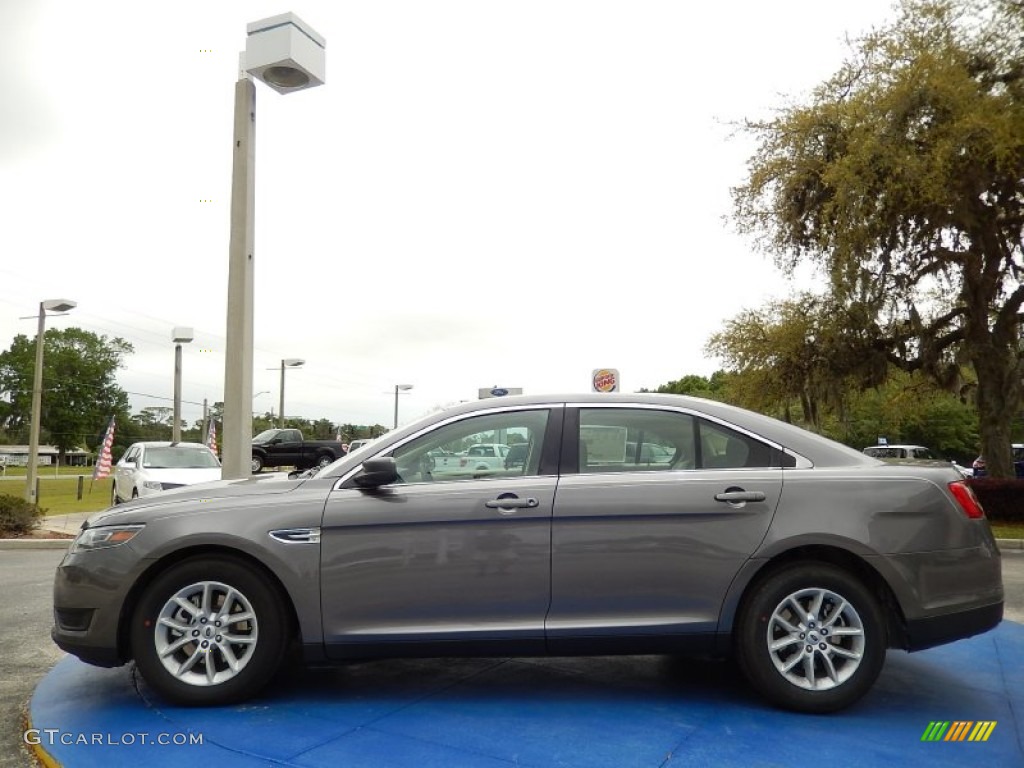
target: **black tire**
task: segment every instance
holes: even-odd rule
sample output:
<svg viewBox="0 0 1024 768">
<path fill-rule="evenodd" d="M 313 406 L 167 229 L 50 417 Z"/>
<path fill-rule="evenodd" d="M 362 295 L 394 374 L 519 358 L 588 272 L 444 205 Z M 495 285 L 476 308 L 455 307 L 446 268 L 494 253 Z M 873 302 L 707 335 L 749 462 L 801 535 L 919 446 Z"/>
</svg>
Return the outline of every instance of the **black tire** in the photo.
<svg viewBox="0 0 1024 768">
<path fill-rule="evenodd" d="M 139 493 L 137 488 L 133 488 L 131 496 L 131 499 L 138 499 L 139 497 Z"/>
<path fill-rule="evenodd" d="M 217 556 L 188 559 L 160 575 L 147 587 L 134 612 L 130 629 L 131 647 L 138 669 L 147 683 L 163 697 L 176 704 L 199 706 L 230 704 L 252 697 L 271 680 L 280 666 L 288 643 L 290 622 L 278 591 L 268 577 L 258 569 L 233 559 Z M 254 618 L 238 622 L 224 621 L 233 613 L 250 612 Z M 212 598 L 206 612 L 200 610 L 205 585 Z M 191 615 L 179 606 L 182 598 L 196 605 L 196 612 Z M 240 666 L 237 670 L 231 670 L 225 661 L 228 652 Z M 190 627 L 183 633 L 160 620 Z M 194 632 L 197 638 L 168 653 Z M 239 642 L 233 644 L 226 637 L 229 626 Z M 193 663 L 186 671 L 168 669 L 184 663 Z M 232 589 L 232 602 L 224 609 L 224 597 Z M 199 647 L 205 641 L 209 650 Z"/>
<path fill-rule="evenodd" d="M 251 460 L 251 473 L 256 474 L 260 473 L 264 467 L 264 461 L 262 457 L 256 454 L 253 454 Z"/>
<path fill-rule="evenodd" d="M 317 469 L 321 469 L 327 466 L 334 461 L 334 457 L 328 454 L 324 454 L 319 456 L 315 467 Z"/>
<path fill-rule="evenodd" d="M 819 562 L 804 562 L 791 565 L 770 575 L 754 585 L 741 606 L 736 625 L 735 648 L 740 667 L 754 689 L 771 702 L 786 709 L 812 713 L 834 712 L 849 706 L 862 697 L 877 679 L 884 662 L 887 645 L 885 622 L 878 601 L 857 577 L 839 567 Z M 798 617 L 792 598 L 807 611 Z M 813 609 L 817 600 L 821 600 L 817 612 Z M 783 644 L 770 649 L 772 642 Z"/>
<path fill-rule="evenodd" d="M 112 489 L 111 504 L 116 506 L 122 503 L 117 494 L 116 484 L 112 481 Z"/>
</svg>

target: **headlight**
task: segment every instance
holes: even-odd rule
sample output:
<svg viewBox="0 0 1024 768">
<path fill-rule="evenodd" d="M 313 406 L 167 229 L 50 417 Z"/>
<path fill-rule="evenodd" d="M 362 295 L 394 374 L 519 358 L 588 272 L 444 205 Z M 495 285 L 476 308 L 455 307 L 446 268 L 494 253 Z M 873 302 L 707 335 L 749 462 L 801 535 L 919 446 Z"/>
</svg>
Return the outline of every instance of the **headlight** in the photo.
<svg viewBox="0 0 1024 768">
<path fill-rule="evenodd" d="M 72 553 L 115 547 L 129 541 L 139 533 L 144 526 L 140 525 L 127 525 L 125 526 L 102 526 L 83 530 L 74 541 L 70 549 Z"/>
<path fill-rule="evenodd" d="M 147 480 L 142 482 L 142 486 L 147 489 L 159 491 L 163 490 L 162 482 L 154 481 Z"/>
</svg>

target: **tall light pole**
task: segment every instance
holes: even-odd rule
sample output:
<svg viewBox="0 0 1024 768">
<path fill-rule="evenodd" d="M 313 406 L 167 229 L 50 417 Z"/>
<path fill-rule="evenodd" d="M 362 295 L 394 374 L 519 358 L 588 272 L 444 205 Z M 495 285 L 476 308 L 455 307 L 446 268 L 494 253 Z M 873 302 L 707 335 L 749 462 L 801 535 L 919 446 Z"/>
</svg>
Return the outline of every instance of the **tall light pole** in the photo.
<svg viewBox="0 0 1024 768">
<path fill-rule="evenodd" d="M 291 368 L 300 367 L 305 364 L 305 360 L 296 358 L 281 359 L 280 372 L 280 399 L 279 406 L 278 427 L 283 429 L 284 425 L 285 382 L 285 369 L 291 367 Z"/>
<path fill-rule="evenodd" d="M 397 429 L 398 423 L 398 409 L 399 393 L 413 389 L 413 385 L 409 384 L 396 384 L 394 388 L 394 423 L 393 428 Z"/>
<path fill-rule="evenodd" d="M 182 364 L 182 343 L 190 343 L 194 337 L 193 329 L 188 327 L 175 327 L 172 332 L 172 340 L 175 344 L 174 388 L 173 393 L 173 409 L 172 442 L 180 442 L 181 438 L 181 386 Z"/>
<path fill-rule="evenodd" d="M 279 93 L 286 94 L 323 84 L 325 39 L 294 14 L 287 13 L 248 24 L 246 50 L 240 56 L 239 78 L 235 85 L 233 160 L 229 262 L 222 455 L 222 477 L 227 480 L 248 477 L 251 473 L 254 293 L 254 232 L 255 186 L 254 177 L 255 77 Z"/>
<path fill-rule="evenodd" d="M 35 366 L 33 382 L 29 453 L 27 460 L 25 499 L 32 504 L 37 503 L 36 486 L 41 410 L 42 374 L 44 351 L 45 318 L 47 312 L 66 313 L 77 306 L 76 302 L 64 299 L 44 300 L 39 304 Z"/>
</svg>

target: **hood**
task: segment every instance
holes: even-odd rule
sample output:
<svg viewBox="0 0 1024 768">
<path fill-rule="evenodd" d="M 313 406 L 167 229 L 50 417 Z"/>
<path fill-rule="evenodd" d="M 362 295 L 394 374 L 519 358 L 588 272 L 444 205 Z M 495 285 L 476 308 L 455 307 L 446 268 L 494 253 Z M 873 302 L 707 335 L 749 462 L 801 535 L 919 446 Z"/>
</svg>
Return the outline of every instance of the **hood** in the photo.
<svg viewBox="0 0 1024 768">
<path fill-rule="evenodd" d="M 85 528 L 119 522 L 140 522 L 153 517 L 194 511 L 198 504 L 219 500 L 250 496 L 271 496 L 291 492 L 306 482 L 304 478 L 289 479 L 286 473 L 260 474 L 246 479 L 222 480 L 185 486 L 181 488 L 164 491 L 109 508 L 91 515 L 85 522 Z"/>
<path fill-rule="evenodd" d="M 218 467 L 211 467 L 207 468 L 145 468 L 141 470 L 140 477 L 147 480 L 183 485 L 192 485 L 200 483 L 207 483 L 220 480 L 222 469 Z"/>
</svg>

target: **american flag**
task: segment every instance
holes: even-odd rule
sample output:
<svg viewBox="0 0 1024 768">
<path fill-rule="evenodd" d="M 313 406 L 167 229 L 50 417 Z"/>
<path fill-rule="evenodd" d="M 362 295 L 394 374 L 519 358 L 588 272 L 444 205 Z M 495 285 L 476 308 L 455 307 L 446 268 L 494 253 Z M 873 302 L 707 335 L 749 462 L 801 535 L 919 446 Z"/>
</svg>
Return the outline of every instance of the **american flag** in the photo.
<svg viewBox="0 0 1024 768">
<path fill-rule="evenodd" d="M 216 455 L 218 451 L 216 436 L 216 429 L 215 422 L 212 418 L 209 423 L 209 427 L 207 439 L 207 445 Z"/>
<path fill-rule="evenodd" d="M 102 441 L 98 454 L 98 458 L 94 467 L 92 478 L 94 480 L 110 476 L 112 461 L 112 445 L 114 437 L 115 427 L 115 417 L 112 416 L 110 420 Z"/>
</svg>

